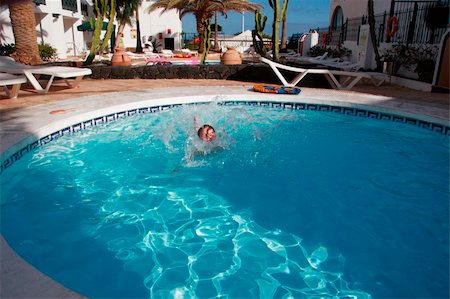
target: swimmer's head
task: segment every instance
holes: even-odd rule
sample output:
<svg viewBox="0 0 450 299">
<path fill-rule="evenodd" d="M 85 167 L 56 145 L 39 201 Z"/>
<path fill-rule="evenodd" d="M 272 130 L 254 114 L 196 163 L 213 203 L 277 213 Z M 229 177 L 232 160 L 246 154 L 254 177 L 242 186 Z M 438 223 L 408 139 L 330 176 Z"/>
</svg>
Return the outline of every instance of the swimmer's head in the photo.
<svg viewBox="0 0 450 299">
<path fill-rule="evenodd" d="M 213 141 L 217 138 L 216 137 L 215 131 L 213 127 L 207 124 L 205 124 L 197 131 L 199 138 L 203 141 Z"/>
</svg>

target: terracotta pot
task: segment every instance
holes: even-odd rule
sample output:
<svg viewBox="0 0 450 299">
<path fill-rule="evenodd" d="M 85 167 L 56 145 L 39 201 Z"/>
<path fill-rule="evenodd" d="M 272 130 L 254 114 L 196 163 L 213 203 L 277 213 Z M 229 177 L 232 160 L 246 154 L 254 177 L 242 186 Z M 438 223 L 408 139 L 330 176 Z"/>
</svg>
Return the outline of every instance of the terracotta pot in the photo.
<svg viewBox="0 0 450 299">
<path fill-rule="evenodd" d="M 227 47 L 227 51 L 221 56 L 221 63 L 224 64 L 242 64 L 242 58 L 240 54 L 232 47 Z"/>
<path fill-rule="evenodd" d="M 131 66 L 131 60 L 125 51 L 124 48 L 116 48 L 116 50 L 111 59 L 111 65 L 114 66 Z"/>
<path fill-rule="evenodd" d="M 83 65 L 83 61 L 72 61 L 70 64 L 70 66 L 75 67 L 82 67 Z"/>
</svg>

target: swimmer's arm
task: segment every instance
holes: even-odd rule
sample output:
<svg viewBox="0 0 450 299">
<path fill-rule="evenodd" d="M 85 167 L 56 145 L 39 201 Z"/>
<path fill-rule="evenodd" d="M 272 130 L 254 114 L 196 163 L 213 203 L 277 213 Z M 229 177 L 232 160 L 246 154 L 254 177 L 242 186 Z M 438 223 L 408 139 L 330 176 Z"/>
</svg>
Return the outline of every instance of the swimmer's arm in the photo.
<svg viewBox="0 0 450 299">
<path fill-rule="evenodd" d="M 199 128 L 198 121 L 196 116 L 195 115 L 193 119 L 194 121 L 194 128 L 196 132 L 200 129 Z"/>
</svg>

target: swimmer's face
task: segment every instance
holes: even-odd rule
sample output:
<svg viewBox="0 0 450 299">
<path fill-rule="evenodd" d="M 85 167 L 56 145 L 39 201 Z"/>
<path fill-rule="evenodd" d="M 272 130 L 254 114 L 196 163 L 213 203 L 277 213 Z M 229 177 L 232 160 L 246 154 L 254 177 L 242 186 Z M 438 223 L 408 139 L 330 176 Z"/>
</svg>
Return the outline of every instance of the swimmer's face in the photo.
<svg viewBox="0 0 450 299">
<path fill-rule="evenodd" d="M 209 125 L 205 125 L 201 130 L 199 136 L 202 141 L 214 141 L 216 138 L 215 130 L 210 126 Z"/>
</svg>

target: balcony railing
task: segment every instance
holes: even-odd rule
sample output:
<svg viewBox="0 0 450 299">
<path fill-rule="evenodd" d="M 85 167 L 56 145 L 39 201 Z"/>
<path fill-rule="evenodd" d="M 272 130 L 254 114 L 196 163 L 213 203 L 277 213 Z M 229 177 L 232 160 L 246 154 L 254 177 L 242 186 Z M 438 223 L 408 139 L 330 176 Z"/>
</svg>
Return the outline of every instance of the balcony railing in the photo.
<svg viewBox="0 0 450 299">
<path fill-rule="evenodd" d="M 77 5 L 77 1 L 75 0 L 62 0 L 62 8 L 66 10 L 72 11 L 73 12 L 77 12 L 78 10 Z"/>
</svg>

